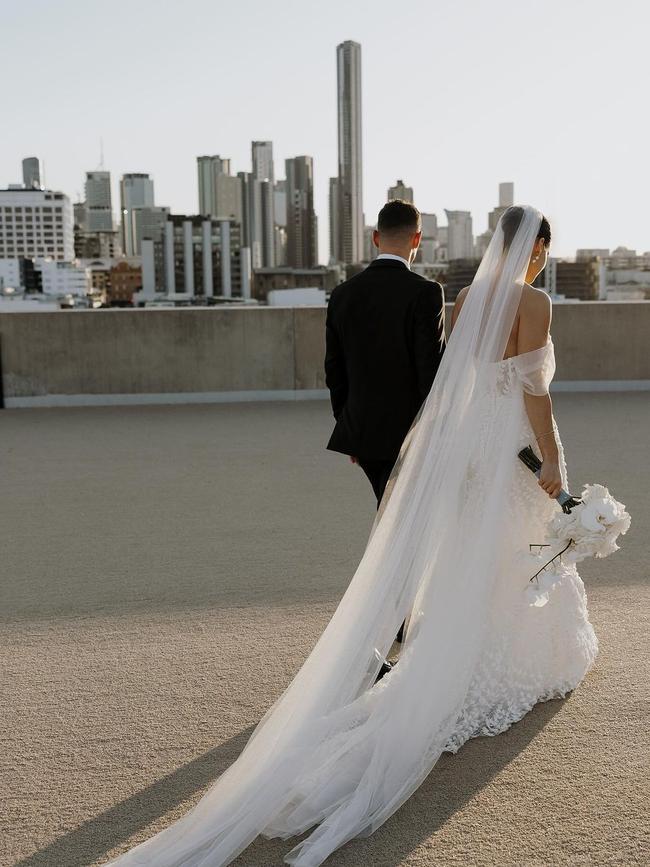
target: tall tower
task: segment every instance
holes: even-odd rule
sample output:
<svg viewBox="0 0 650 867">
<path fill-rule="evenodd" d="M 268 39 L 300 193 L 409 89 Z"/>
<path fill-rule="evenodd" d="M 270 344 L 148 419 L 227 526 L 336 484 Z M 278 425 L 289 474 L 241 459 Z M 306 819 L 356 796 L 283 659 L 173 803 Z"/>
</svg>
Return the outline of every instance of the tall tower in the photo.
<svg viewBox="0 0 650 867">
<path fill-rule="evenodd" d="M 514 182 L 501 182 L 499 185 L 499 205 L 488 214 L 488 231 L 494 232 L 498 223 L 500 218 L 507 208 L 514 204 Z"/>
<path fill-rule="evenodd" d="M 274 175 L 273 146 L 271 141 L 252 141 L 252 203 L 253 249 L 258 248 L 262 267 L 275 267 L 275 225 L 274 202 Z"/>
<path fill-rule="evenodd" d="M 86 224 L 88 232 L 109 232 L 113 230 L 113 222 L 111 192 L 110 173 L 106 171 L 93 171 L 86 173 L 85 189 L 86 207 Z"/>
<path fill-rule="evenodd" d="M 313 205 L 313 158 L 309 156 L 299 156 L 285 161 L 286 171 L 287 233 L 287 262 L 290 267 L 301 268 L 311 268 L 317 266 L 317 233 L 316 218 Z"/>
<path fill-rule="evenodd" d="M 26 189 L 42 189 L 42 175 L 40 159 L 37 157 L 28 157 L 22 160 L 23 182 Z"/>
<path fill-rule="evenodd" d="M 260 181 L 268 180 L 274 183 L 273 145 L 271 141 L 252 141 L 252 167 L 254 179 Z"/>
<path fill-rule="evenodd" d="M 231 178 L 230 159 L 222 158 L 218 155 L 205 155 L 197 157 L 199 204 L 199 214 L 207 216 L 217 216 L 219 212 L 219 185 L 230 183 L 219 180 L 224 177 Z"/>
<path fill-rule="evenodd" d="M 153 180 L 145 173 L 129 173 L 122 176 L 120 187 L 120 197 L 122 236 L 122 248 L 125 256 L 133 256 L 139 254 L 137 236 L 134 223 L 133 213 L 136 209 L 145 208 L 152 208 L 154 204 L 154 191 Z"/>
<path fill-rule="evenodd" d="M 360 262 L 363 258 L 364 229 L 362 195 L 362 116 L 361 93 L 361 45 L 352 41 L 346 41 L 337 46 L 338 170 L 338 188 L 337 193 L 339 213 L 338 222 L 339 241 L 338 246 L 340 256 L 346 264 Z"/>
<path fill-rule="evenodd" d="M 499 207 L 507 208 L 513 206 L 514 202 L 514 182 L 501 182 L 499 185 Z"/>
<path fill-rule="evenodd" d="M 448 248 L 447 257 L 449 261 L 460 259 L 468 259 L 473 257 L 474 247 L 472 220 L 471 213 L 467 211 L 449 210 L 445 209 L 448 222 L 447 246 Z"/>
</svg>

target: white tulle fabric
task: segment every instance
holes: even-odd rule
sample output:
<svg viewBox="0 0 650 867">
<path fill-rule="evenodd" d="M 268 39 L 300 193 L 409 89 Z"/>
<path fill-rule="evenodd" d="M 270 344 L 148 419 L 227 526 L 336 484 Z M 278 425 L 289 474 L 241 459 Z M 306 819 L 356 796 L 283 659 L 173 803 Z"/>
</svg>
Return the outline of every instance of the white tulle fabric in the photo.
<svg viewBox="0 0 650 867">
<path fill-rule="evenodd" d="M 543 609 L 528 609 L 523 592 L 529 572 L 525 556 L 530 542 L 537 542 L 552 504 L 517 458 L 517 451 L 531 440 L 523 401 L 524 385 L 538 394 L 552 376 L 552 344 L 518 359 L 502 360 L 520 300 L 526 268 L 542 217 L 532 207 L 514 213 L 516 231 L 507 245 L 501 220 L 468 294 L 430 394 L 403 447 L 362 560 L 336 612 L 293 682 L 261 721 L 240 757 L 182 819 L 111 863 L 117 867 L 218 867 L 231 861 L 259 834 L 286 837 L 314 829 L 284 860 L 298 867 L 315 867 L 352 837 L 369 834 L 389 818 L 422 782 L 444 749 L 455 750 L 472 735 L 498 733 L 524 714 L 537 701 L 567 692 L 582 679 L 596 652 L 595 638 L 587 619 L 582 585 L 576 573 Z M 375 649 L 386 655 L 404 617 L 410 620 L 399 663 L 375 686 L 379 663 Z"/>
<path fill-rule="evenodd" d="M 524 391 L 532 395 L 538 396 L 547 394 L 556 369 L 554 349 L 553 343 L 549 340 L 546 346 L 517 356 L 512 359 L 512 363 L 522 385 Z"/>
</svg>

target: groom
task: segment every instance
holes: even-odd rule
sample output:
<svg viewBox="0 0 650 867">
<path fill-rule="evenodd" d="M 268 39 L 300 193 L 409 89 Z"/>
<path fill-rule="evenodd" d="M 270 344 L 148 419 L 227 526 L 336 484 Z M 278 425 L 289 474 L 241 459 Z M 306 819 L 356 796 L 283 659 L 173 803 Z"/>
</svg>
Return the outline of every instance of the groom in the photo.
<svg viewBox="0 0 650 867">
<path fill-rule="evenodd" d="M 352 462 L 359 464 L 369 479 L 379 504 L 402 443 L 431 387 L 445 347 L 444 318 L 444 294 L 441 285 L 412 272 L 409 268 L 421 241 L 421 213 L 410 203 L 395 198 L 381 208 L 373 241 L 380 252 L 367 268 L 333 290 L 327 311 L 325 373 L 336 423 L 327 448 L 350 456 Z"/>
</svg>

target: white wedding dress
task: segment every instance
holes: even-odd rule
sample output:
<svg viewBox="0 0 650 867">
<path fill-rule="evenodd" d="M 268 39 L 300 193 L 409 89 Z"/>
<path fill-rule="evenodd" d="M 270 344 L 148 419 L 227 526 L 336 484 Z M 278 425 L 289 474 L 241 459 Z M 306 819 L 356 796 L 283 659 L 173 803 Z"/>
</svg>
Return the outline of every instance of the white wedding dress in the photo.
<svg viewBox="0 0 650 867">
<path fill-rule="evenodd" d="M 545 525 L 558 509 L 557 503 L 541 493 L 536 477 L 519 461 L 506 497 L 507 533 L 502 545 L 505 563 L 496 580 L 486 614 L 487 627 L 483 644 L 457 724 L 446 745 L 446 750 L 456 752 L 469 737 L 499 734 L 524 716 L 537 702 L 564 696 L 580 683 L 597 656 L 597 639 L 588 618 L 584 586 L 574 564 L 567 569 L 562 581 L 554 588 L 545 607 L 530 606 L 522 590 L 540 565 L 531 554 L 528 546 L 545 542 Z M 524 389 L 538 392 L 547 389 L 555 370 L 554 349 L 551 341 L 544 348 L 496 363 L 481 401 L 481 429 L 501 428 L 504 440 L 510 438 L 509 431 L 517 431 L 516 452 L 535 441 L 522 401 Z M 479 436 L 475 465 L 468 483 L 468 495 L 483 500 L 483 487 L 491 485 L 489 472 L 481 472 L 481 440 Z M 561 439 L 556 431 L 564 489 L 569 489 Z"/>
<path fill-rule="evenodd" d="M 297 867 L 316 867 L 350 838 L 370 834 L 391 816 L 422 782 L 444 750 L 456 751 L 469 737 L 502 732 L 540 701 L 568 693 L 584 676 L 597 654 L 596 638 L 588 620 L 582 581 L 573 569 L 553 591 L 546 607 L 530 607 L 524 592 L 536 567 L 529 556 L 529 545 L 544 543 L 544 523 L 559 506 L 549 499 L 517 457 L 518 450 L 535 441 L 525 411 L 523 392 L 545 394 L 554 371 L 553 345 L 502 361 L 519 304 L 526 270 L 542 217 L 535 209 L 526 207 L 505 211 L 466 298 L 431 391 L 401 451 L 363 557 L 333 617 L 293 681 L 259 724 L 241 755 L 182 819 L 112 862 L 115 867 L 217 867 L 228 864 L 258 835 L 288 837 L 313 829 L 284 859 Z M 405 616 L 408 627 L 398 663 L 378 684 L 374 683 L 380 664 Z"/>
</svg>

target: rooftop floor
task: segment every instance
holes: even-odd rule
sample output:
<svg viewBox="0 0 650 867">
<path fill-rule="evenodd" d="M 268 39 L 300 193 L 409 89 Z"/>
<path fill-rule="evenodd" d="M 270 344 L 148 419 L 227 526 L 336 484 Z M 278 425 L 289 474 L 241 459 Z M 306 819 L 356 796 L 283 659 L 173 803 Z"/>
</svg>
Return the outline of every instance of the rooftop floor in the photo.
<svg viewBox="0 0 650 867">
<path fill-rule="evenodd" d="M 294 402 L 197 406 L 15 410 L 0 412 L 0 545 L 3 552 L 0 583 L 0 652 L 3 658 L 0 793 L 5 830 L 0 865 L 22 867 L 82 867 L 99 864 L 179 817 L 240 752 L 255 723 L 287 684 L 328 620 L 362 553 L 373 516 L 372 490 L 360 470 L 323 448 L 332 425 L 327 404 Z M 648 836 L 647 775 L 640 771 L 649 747 L 646 698 L 649 683 L 647 548 L 650 520 L 647 454 L 650 402 L 643 393 L 560 394 L 554 399 L 574 488 L 599 480 L 628 505 L 634 524 L 613 559 L 582 564 L 592 618 L 602 646 L 596 668 L 571 698 L 540 705 L 503 736 L 473 740 L 455 756 L 444 756 L 428 780 L 397 814 L 372 837 L 352 842 L 326 862 L 343 867 L 446 867 L 450 865 L 624 865 L 645 863 L 641 839 Z M 291 843 L 259 840 L 234 863 L 243 867 L 278 865 Z"/>
</svg>

